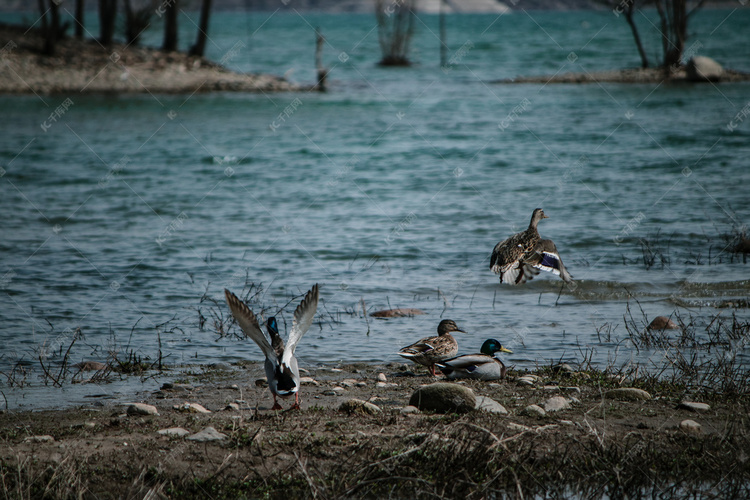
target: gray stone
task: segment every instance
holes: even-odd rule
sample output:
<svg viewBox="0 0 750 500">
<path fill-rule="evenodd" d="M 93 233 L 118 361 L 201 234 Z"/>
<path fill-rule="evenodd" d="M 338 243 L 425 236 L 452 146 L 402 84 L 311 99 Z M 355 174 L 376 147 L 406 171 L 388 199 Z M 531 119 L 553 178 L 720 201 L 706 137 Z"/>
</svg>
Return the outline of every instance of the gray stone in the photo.
<svg viewBox="0 0 750 500">
<path fill-rule="evenodd" d="M 629 401 L 646 400 L 652 399 L 652 396 L 647 391 L 635 388 L 619 388 L 607 391 L 604 395 L 605 398 Z"/>
<path fill-rule="evenodd" d="M 518 378 L 517 381 L 520 385 L 534 386 L 535 384 L 535 380 L 530 377 L 525 376 Z"/>
<path fill-rule="evenodd" d="M 420 413 L 420 411 L 417 407 L 409 405 L 405 406 L 405 407 L 401 408 L 400 413 L 403 414 L 415 414 Z"/>
<path fill-rule="evenodd" d="M 686 69 L 688 80 L 697 82 L 714 81 L 720 80 L 724 73 L 723 67 L 716 61 L 708 57 L 702 56 L 694 56 L 687 62 Z"/>
<path fill-rule="evenodd" d="M 377 377 L 378 381 L 383 382 L 387 382 L 387 379 L 385 374 L 383 373 L 379 373 Z"/>
<path fill-rule="evenodd" d="M 711 409 L 708 404 L 696 402 L 688 402 L 686 401 L 679 404 L 677 408 L 680 409 L 684 409 L 695 412 L 706 412 Z"/>
<path fill-rule="evenodd" d="M 127 415 L 159 415 L 157 408 L 155 406 L 141 403 L 130 403 L 127 409 Z"/>
<path fill-rule="evenodd" d="M 193 413 L 211 413 L 211 411 L 207 409 L 200 404 L 187 402 L 181 405 L 175 405 L 174 409 L 182 412 Z"/>
<path fill-rule="evenodd" d="M 318 382 L 311 377 L 301 377 L 300 380 L 300 384 L 303 385 L 311 385 L 318 386 L 319 384 Z"/>
<path fill-rule="evenodd" d="M 409 404 L 418 408 L 423 411 L 430 411 L 438 413 L 465 413 L 473 410 L 476 406 L 476 397 L 471 389 L 457 384 L 440 382 L 419 387 L 412 395 L 410 399 Z"/>
<path fill-rule="evenodd" d="M 226 435 L 219 432 L 213 427 L 207 427 L 197 433 L 187 437 L 186 439 L 191 441 L 202 442 L 216 441 L 226 439 Z"/>
<path fill-rule="evenodd" d="M 239 411 L 240 409 L 240 407 L 238 403 L 233 402 L 233 403 L 226 404 L 228 405 L 223 409 L 226 411 Z"/>
<path fill-rule="evenodd" d="M 503 405 L 492 399 L 488 397 L 482 396 L 476 396 L 476 409 L 479 410 L 505 415 L 509 414 L 507 410 Z"/>
<path fill-rule="evenodd" d="M 685 432 L 690 433 L 699 434 L 702 432 L 702 428 L 700 424 L 690 419 L 686 419 L 679 423 L 679 428 Z"/>
<path fill-rule="evenodd" d="M 544 402 L 543 407 L 546 412 L 551 412 L 569 409 L 571 406 L 568 400 L 561 396 L 556 396 L 551 398 Z"/>
<path fill-rule="evenodd" d="M 190 434 L 189 430 L 179 427 L 175 427 L 171 428 L 162 429 L 157 431 L 158 434 L 167 436 L 172 437 L 183 437 Z"/>
<path fill-rule="evenodd" d="M 339 405 L 339 410 L 351 414 L 355 414 L 353 413 L 375 415 L 381 413 L 382 411 L 379 407 L 369 402 L 357 399 L 351 399 Z"/>
<path fill-rule="evenodd" d="M 547 417 L 547 412 L 543 408 L 535 404 L 526 406 L 521 413 L 527 416 L 538 417 Z"/>
</svg>

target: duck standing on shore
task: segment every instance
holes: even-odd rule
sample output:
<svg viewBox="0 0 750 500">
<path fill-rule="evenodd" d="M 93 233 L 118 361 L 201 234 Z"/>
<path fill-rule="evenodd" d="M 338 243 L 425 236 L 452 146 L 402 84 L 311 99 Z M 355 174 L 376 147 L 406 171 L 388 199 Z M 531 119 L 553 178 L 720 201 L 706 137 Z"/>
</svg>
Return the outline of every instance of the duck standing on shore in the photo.
<svg viewBox="0 0 750 500">
<path fill-rule="evenodd" d="M 499 352 L 512 353 L 509 349 L 503 347 L 499 341 L 494 339 L 488 339 L 481 345 L 480 354 L 472 354 L 457 356 L 435 364 L 449 380 L 462 379 L 491 380 L 496 380 L 504 378 L 506 374 L 506 368 L 503 362 L 494 355 Z"/>
<path fill-rule="evenodd" d="M 311 325 L 317 309 L 319 294 L 317 283 L 305 296 L 295 311 L 292 327 L 285 345 L 279 334 L 275 317 L 268 318 L 266 326 L 271 339 L 270 344 L 268 339 L 262 331 L 256 317 L 246 304 L 230 291 L 225 288 L 225 297 L 233 316 L 236 320 L 245 334 L 257 344 L 265 355 L 264 367 L 269 387 L 274 399 L 273 411 L 282 409 L 277 400 L 277 396 L 284 397 L 295 395 L 295 404 L 290 408 L 300 409 L 299 391 L 300 383 L 300 377 L 297 359 L 294 355 L 296 346 Z"/>
<path fill-rule="evenodd" d="M 438 334 L 437 336 L 423 338 L 416 342 L 399 350 L 399 355 L 416 363 L 426 366 L 432 375 L 436 377 L 435 366 L 436 363 L 456 355 L 458 351 L 458 345 L 451 332 L 466 332 L 458 327 L 454 321 L 449 319 L 445 319 L 440 322 L 437 328 Z"/>
<path fill-rule="evenodd" d="M 492 253 L 490 261 L 490 269 L 495 273 L 500 275 L 500 281 L 512 285 L 523 283 L 531 279 L 541 271 L 547 271 L 559 276 L 566 282 L 571 282 L 572 278 L 565 268 L 554 243 L 550 240 L 541 238 L 537 229 L 538 222 L 547 217 L 541 208 L 536 208 L 533 213 L 529 226 L 525 231 L 517 233 L 497 244 Z"/>
</svg>

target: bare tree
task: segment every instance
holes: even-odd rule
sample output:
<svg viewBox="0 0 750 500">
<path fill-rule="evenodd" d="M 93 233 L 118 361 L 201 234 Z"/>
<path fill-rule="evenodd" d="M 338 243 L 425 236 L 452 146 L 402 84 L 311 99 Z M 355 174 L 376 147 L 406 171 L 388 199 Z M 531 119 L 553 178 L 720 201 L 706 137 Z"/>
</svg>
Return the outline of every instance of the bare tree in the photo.
<svg viewBox="0 0 750 500">
<path fill-rule="evenodd" d="M 613 5 L 613 11 L 617 16 L 622 15 L 630 28 L 641 60 L 641 68 L 649 68 L 649 62 L 640 37 L 637 26 L 634 19 L 634 15 L 637 10 L 636 4 L 637 0 L 623 0 Z M 603 3 L 612 6 L 613 0 L 604 0 Z M 644 3 L 648 0 L 640 0 L 640 3 Z"/>
<path fill-rule="evenodd" d="M 375 0 L 375 12 L 378 25 L 378 33 L 382 56 L 379 65 L 396 66 L 407 66 L 411 64 L 408 58 L 409 45 L 414 29 L 414 18 L 416 11 L 416 0 Z"/>
<path fill-rule="evenodd" d="M 190 52 L 191 55 L 203 56 L 204 54 L 208 31 L 212 0 L 203 0 L 202 2 L 200 19 L 199 23 L 199 27 L 195 44 L 191 47 Z"/>
<path fill-rule="evenodd" d="M 45 40 L 44 51 L 45 55 L 54 55 L 56 50 L 57 41 L 63 36 L 64 29 L 60 24 L 59 2 L 52 0 L 38 0 L 38 6 L 40 10 L 41 22 Z"/>
<path fill-rule="evenodd" d="M 663 60 L 662 65 L 664 69 L 675 68 L 680 66 L 687 36 L 688 19 L 702 6 L 705 0 L 696 0 L 690 7 L 687 0 L 653 0 L 660 18 L 660 28 L 663 52 Z"/>
<path fill-rule="evenodd" d="M 163 12 L 165 24 L 164 29 L 164 37 L 162 49 L 165 51 L 177 51 L 178 45 L 178 0 L 166 0 L 159 11 Z"/>
<path fill-rule="evenodd" d="M 100 31 L 99 41 L 104 45 L 108 46 L 112 44 L 115 31 L 115 24 L 117 12 L 117 0 L 99 0 L 99 9 Z"/>
<path fill-rule="evenodd" d="M 78 40 L 83 39 L 84 29 L 85 0 L 76 0 L 74 17 L 75 27 L 75 36 Z"/>
<path fill-rule="evenodd" d="M 138 45 L 141 34 L 147 29 L 150 23 L 153 12 L 153 1 L 139 7 L 133 7 L 130 0 L 124 0 L 124 7 L 126 19 L 125 26 L 125 36 L 127 45 Z"/>
</svg>

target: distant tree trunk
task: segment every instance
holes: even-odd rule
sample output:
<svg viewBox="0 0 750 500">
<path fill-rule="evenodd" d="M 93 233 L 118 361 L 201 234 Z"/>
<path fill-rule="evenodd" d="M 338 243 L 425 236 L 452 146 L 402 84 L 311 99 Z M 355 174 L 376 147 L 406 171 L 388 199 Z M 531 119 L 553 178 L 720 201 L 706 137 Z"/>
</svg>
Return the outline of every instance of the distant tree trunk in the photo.
<svg viewBox="0 0 750 500">
<path fill-rule="evenodd" d="M 656 8 L 661 20 L 661 33 L 664 58 L 662 64 L 665 69 L 673 69 L 680 66 L 686 38 L 687 28 L 687 17 L 686 0 L 655 0 Z"/>
<path fill-rule="evenodd" d="M 190 54 L 202 57 L 204 55 L 208 29 L 212 0 L 203 0 L 202 4 L 199 24 L 199 28 L 195 44 L 190 48 Z"/>
<path fill-rule="evenodd" d="M 125 36 L 127 45 L 138 45 L 141 35 L 150 24 L 151 17 L 153 12 L 153 8 L 151 4 L 135 9 L 131 6 L 130 0 L 125 0 L 124 7 L 126 17 L 125 28 Z"/>
<path fill-rule="evenodd" d="M 165 24 L 164 33 L 164 39 L 162 49 L 165 51 L 177 51 L 178 45 L 178 0 L 174 0 L 166 4 L 164 11 Z"/>
<path fill-rule="evenodd" d="M 42 12 L 42 24 L 44 32 L 45 43 L 44 48 L 44 53 L 47 55 L 53 55 L 55 54 L 57 42 L 61 35 L 59 8 L 58 3 L 54 0 L 50 0 L 47 4 L 43 0 L 39 0 L 39 5 Z M 47 18 L 47 13 L 50 14 L 48 22 Z"/>
<path fill-rule="evenodd" d="M 100 35 L 99 40 L 103 45 L 108 46 L 112 44 L 115 31 L 115 24 L 117 12 L 117 0 L 99 0 Z"/>
<path fill-rule="evenodd" d="M 76 0 L 74 19 L 75 25 L 75 36 L 78 40 L 83 39 L 84 29 L 85 2 L 86 0 Z"/>
<path fill-rule="evenodd" d="M 407 66 L 411 64 L 408 58 L 409 43 L 414 31 L 414 18 L 416 10 L 416 0 L 408 0 L 394 1 L 386 5 L 386 0 L 376 0 L 375 5 L 379 39 L 382 55 L 379 65 L 396 66 Z"/>
<path fill-rule="evenodd" d="M 630 28 L 641 59 L 641 64 L 642 68 L 649 68 L 649 63 L 648 58 L 643 46 L 638 30 L 633 17 L 635 10 L 635 1 L 630 1 L 623 13 L 624 17 Z"/>
</svg>

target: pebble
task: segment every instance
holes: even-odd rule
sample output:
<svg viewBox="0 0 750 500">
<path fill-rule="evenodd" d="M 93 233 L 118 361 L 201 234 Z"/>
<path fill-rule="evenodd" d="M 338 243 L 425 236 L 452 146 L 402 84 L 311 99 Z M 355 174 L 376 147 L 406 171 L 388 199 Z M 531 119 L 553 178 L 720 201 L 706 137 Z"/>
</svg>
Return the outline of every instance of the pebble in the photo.
<svg viewBox="0 0 750 500">
<path fill-rule="evenodd" d="M 157 431 L 158 434 L 173 437 L 183 437 L 191 433 L 187 430 L 180 427 L 175 427 L 171 428 L 162 429 Z"/>
<path fill-rule="evenodd" d="M 42 443 L 43 442 L 54 442 L 55 440 L 53 436 L 49 435 L 35 435 L 33 436 L 29 436 L 25 438 L 24 437 L 24 442 Z"/>
<path fill-rule="evenodd" d="M 383 382 L 387 382 L 387 378 L 385 374 L 383 373 L 379 373 L 377 377 L 378 381 Z"/>
<path fill-rule="evenodd" d="M 419 409 L 416 406 L 408 405 L 402 408 L 401 407 L 400 413 L 403 414 L 414 414 L 421 413 Z"/>
<path fill-rule="evenodd" d="M 532 404 L 525 407 L 521 412 L 523 414 L 528 416 L 537 417 L 547 417 L 547 412 L 543 408 L 535 404 Z"/>
<path fill-rule="evenodd" d="M 507 415 L 508 413 L 507 409 L 503 405 L 492 399 L 488 397 L 482 396 L 476 396 L 476 404 L 475 408 L 478 410 Z"/>
<path fill-rule="evenodd" d="M 534 430 L 530 427 L 526 426 L 513 422 L 509 422 L 507 425 L 510 430 L 512 430 L 522 432 Z"/>
<path fill-rule="evenodd" d="M 560 387 L 555 385 L 545 385 L 541 388 L 545 391 L 555 391 L 560 390 Z"/>
<path fill-rule="evenodd" d="M 551 398 L 544 402 L 543 407 L 546 412 L 550 412 L 564 410 L 569 409 L 571 406 L 569 401 L 565 398 L 561 396 L 556 396 Z"/>
<path fill-rule="evenodd" d="M 187 437 L 186 439 L 191 441 L 204 442 L 214 441 L 226 439 L 227 437 L 226 435 L 219 432 L 213 427 L 207 427 L 197 433 Z"/>
<path fill-rule="evenodd" d="M 629 401 L 646 400 L 652 399 L 652 396 L 646 391 L 635 388 L 619 388 L 607 391 L 604 395 L 605 398 Z"/>
<path fill-rule="evenodd" d="M 338 386 L 336 386 L 330 389 L 336 393 L 342 393 L 346 391 L 346 389 L 342 387 Z"/>
<path fill-rule="evenodd" d="M 192 391 L 195 389 L 194 386 L 187 384 L 183 384 L 166 382 L 161 385 L 160 390 L 187 391 Z"/>
<path fill-rule="evenodd" d="M 157 408 L 155 406 L 141 403 L 133 403 L 128 405 L 127 412 L 128 415 L 159 415 Z"/>
<path fill-rule="evenodd" d="M 235 403 L 230 403 L 223 409 L 226 411 L 238 411 L 241 409 L 240 408 L 239 404 Z"/>
<path fill-rule="evenodd" d="M 566 363 L 562 363 L 552 367 L 552 371 L 556 373 L 560 372 L 565 373 L 574 373 L 575 370 L 568 364 Z"/>
<path fill-rule="evenodd" d="M 175 405 L 173 408 L 178 411 L 192 413 L 210 413 L 212 412 L 201 405 L 196 403 L 190 403 L 186 402 L 181 405 Z"/>
<path fill-rule="evenodd" d="M 392 383 L 382 382 L 380 381 L 376 383 L 376 386 L 380 388 L 394 387 L 398 387 L 398 384 L 396 383 Z"/>
<path fill-rule="evenodd" d="M 356 386 L 358 383 L 358 381 L 354 379 L 346 379 L 341 382 L 341 385 L 345 387 L 349 387 Z"/>
<path fill-rule="evenodd" d="M 268 387 L 268 384 L 266 379 L 256 379 L 254 383 L 256 387 L 259 387 L 264 388 Z"/>
<path fill-rule="evenodd" d="M 322 392 L 322 395 L 327 396 L 334 396 L 338 394 L 335 391 L 331 390 L 326 390 Z"/>
<path fill-rule="evenodd" d="M 708 404 L 696 402 L 690 402 L 684 401 L 678 405 L 677 409 L 684 409 L 696 412 L 705 412 L 711 409 Z"/>
<path fill-rule="evenodd" d="M 301 377 L 300 380 L 300 384 L 303 385 L 314 385 L 318 387 L 319 383 L 311 377 Z"/>
<path fill-rule="evenodd" d="M 680 422 L 679 427 L 682 430 L 688 433 L 692 433 L 699 434 L 702 432 L 702 428 L 700 424 L 690 419 L 687 419 Z"/>
<path fill-rule="evenodd" d="M 382 412 L 381 408 L 369 402 L 357 399 L 351 399 L 339 405 L 339 410 L 350 414 L 354 413 L 374 415 L 378 414 Z"/>
</svg>

